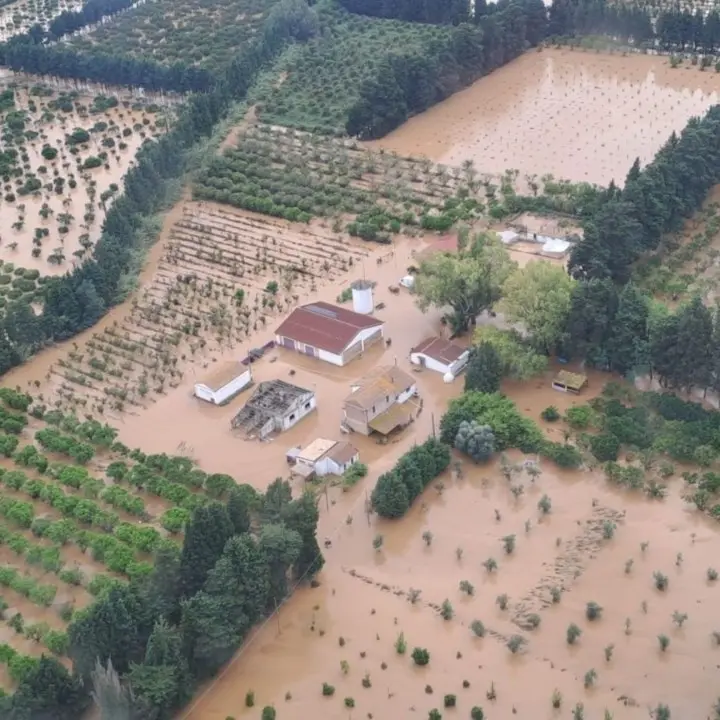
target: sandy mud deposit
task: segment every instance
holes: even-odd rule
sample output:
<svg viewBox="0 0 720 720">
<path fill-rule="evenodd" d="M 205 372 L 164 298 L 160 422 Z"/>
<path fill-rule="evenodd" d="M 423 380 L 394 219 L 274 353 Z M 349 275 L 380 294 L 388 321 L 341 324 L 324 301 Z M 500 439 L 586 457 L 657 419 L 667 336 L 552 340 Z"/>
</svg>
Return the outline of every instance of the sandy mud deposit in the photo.
<svg viewBox="0 0 720 720">
<path fill-rule="evenodd" d="M 650 161 L 672 132 L 682 130 L 690 117 L 702 114 L 717 101 L 720 75 L 689 69 L 672 69 L 666 57 L 608 55 L 560 50 L 545 50 L 525 55 L 411 120 L 389 135 L 370 144 L 406 155 L 424 155 L 435 161 L 456 166 L 471 158 L 480 172 L 497 174 L 511 168 L 519 169 L 521 176 L 551 174 L 559 178 L 607 185 L 613 178 L 620 185 L 636 156 L 644 164 Z"/>
</svg>

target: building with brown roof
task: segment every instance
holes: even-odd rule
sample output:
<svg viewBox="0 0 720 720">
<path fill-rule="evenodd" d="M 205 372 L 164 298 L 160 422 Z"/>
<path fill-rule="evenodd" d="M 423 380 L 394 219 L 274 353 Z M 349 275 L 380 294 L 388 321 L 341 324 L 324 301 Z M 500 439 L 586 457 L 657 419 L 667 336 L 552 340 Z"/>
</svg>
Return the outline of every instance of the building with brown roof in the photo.
<svg viewBox="0 0 720 720">
<path fill-rule="evenodd" d="M 353 384 L 350 395 L 345 399 L 343 408 L 344 414 L 343 423 L 348 429 L 366 435 L 376 432 L 386 436 L 398 427 L 403 427 L 411 422 L 417 413 L 418 405 L 412 401 L 417 395 L 416 381 L 407 373 L 396 366 L 383 366 Z"/>
<path fill-rule="evenodd" d="M 443 376 L 449 376 L 449 381 L 455 378 L 467 365 L 469 357 L 469 350 L 453 342 L 439 337 L 434 336 L 425 339 L 410 351 L 410 360 L 413 364 L 430 369 L 443 374 Z"/>
<path fill-rule="evenodd" d="M 383 337 L 383 321 L 372 316 L 360 313 L 324 302 L 317 302 L 296 308 L 276 330 L 276 343 L 280 346 L 317 358 L 338 366 L 344 365 Z"/>
</svg>

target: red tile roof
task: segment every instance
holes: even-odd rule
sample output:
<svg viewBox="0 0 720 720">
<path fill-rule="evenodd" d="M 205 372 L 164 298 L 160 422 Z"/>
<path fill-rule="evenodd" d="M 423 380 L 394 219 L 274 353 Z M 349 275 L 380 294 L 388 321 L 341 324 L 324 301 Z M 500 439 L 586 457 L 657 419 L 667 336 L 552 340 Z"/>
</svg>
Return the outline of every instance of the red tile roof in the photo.
<svg viewBox="0 0 720 720">
<path fill-rule="evenodd" d="M 369 315 L 364 315 L 324 302 L 316 302 L 295 309 L 275 331 L 276 335 L 288 338 L 334 354 L 340 354 L 349 346 L 360 331 L 383 325 L 383 321 Z"/>
<path fill-rule="evenodd" d="M 466 349 L 450 341 L 437 337 L 429 337 L 411 350 L 411 353 L 416 353 L 423 354 L 439 362 L 449 365 L 459 359 Z"/>
</svg>

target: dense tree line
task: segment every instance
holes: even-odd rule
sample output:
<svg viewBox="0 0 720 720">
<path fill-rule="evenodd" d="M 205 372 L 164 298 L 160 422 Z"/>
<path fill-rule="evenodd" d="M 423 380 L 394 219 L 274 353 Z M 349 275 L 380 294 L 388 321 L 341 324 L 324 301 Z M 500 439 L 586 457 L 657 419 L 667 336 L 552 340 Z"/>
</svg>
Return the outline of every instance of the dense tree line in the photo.
<svg viewBox="0 0 720 720">
<path fill-rule="evenodd" d="M 390 471 L 380 476 L 371 496 L 373 509 L 381 516 L 387 518 L 399 518 L 407 512 L 414 501 L 423 491 L 425 487 L 450 465 L 450 450 L 448 445 L 432 437 L 422 444 L 414 447 L 402 456 Z"/>
<path fill-rule="evenodd" d="M 478 16 L 476 24 L 464 23 L 452 29 L 449 40 L 432 42 L 423 52 L 397 50 L 382 65 L 374 77 L 363 84 L 358 100 L 349 112 L 346 127 L 348 134 L 366 139 L 381 137 L 399 125 L 412 115 L 423 111 L 484 75 L 516 58 L 529 47 L 534 46 L 545 37 L 547 24 L 546 10 L 541 0 L 502 0 L 492 7 L 494 11 Z"/>
<path fill-rule="evenodd" d="M 0 325 L 0 374 L 5 372 L 48 343 L 67 339 L 97 322 L 112 305 L 122 300 L 123 278 L 133 271 L 137 257 L 146 242 L 144 223 L 164 205 L 170 181 L 181 176 L 185 170 L 187 152 L 201 140 L 210 136 L 219 120 L 226 114 L 230 105 L 245 96 L 258 71 L 280 51 L 288 41 L 305 31 L 305 26 L 298 20 L 297 3 L 285 0 L 271 14 L 260 37 L 239 56 L 208 92 L 192 96 L 183 107 L 173 128 L 156 142 L 148 142 L 138 152 L 136 165 L 126 174 L 123 195 L 115 201 L 107 214 L 92 258 L 65 275 L 47 282 L 44 312 L 38 316 L 26 304 L 10 304 Z M 41 46 L 20 45 L 41 52 L 55 50 Z M 49 66 L 45 74 L 55 74 Z"/>
<path fill-rule="evenodd" d="M 0 47 L 0 64 L 16 71 L 21 71 L 36 75 L 68 78 L 100 83 L 134 87 L 142 87 L 152 91 L 195 92 L 206 92 L 211 87 L 214 79 L 211 73 L 206 70 L 181 63 L 168 66 L 146 59 L 104 54 L 88 55 L 66 46 L 37 43 L 25 38 L 14 38 Z"/>
<path fill-rule="evenodd" d="M 552 37 L 568 37 L 598 34 L 610 36 L 628 43 L 652 47 L 658 45 L 664 49 L 712 53 L 720 47 L 720 14 L 714 9 L 706 14 L 698 7 L 693 14 L 690 9 L 677 6 L 664 8 L 659 12 L 653 8 L 634 4 L 612 3 L 605 0 L 553 0 L 549 13 L 548 35 Z"/>
<path fill-rule="evenodd" d="M 90 607 L 77 613 L 69 629 L 72 676 L 59 662 L 44 657 L 11 697 L 0 700 L 0 714 L 9 720 L 50 717 L 69 720 L 79 717 L 89 703 L 91 689 L 105 716 L 124 708 L 120 717 L 142 720 L 168 718 L 190 698 L 196 684 L 215 673 L 232 656 L 254 625 L 274 610 L 290 595 L 290 581 L 307 580 L 320 570 L 324 561 L 316 540 L 318 513 L 315 497 L 308 493 L 293 501 L 289 484 L 279 479 L 261 496 L 249 485 L 235 487 L 226 504 L 213 503 L 197 508 L 188 527 L 181 552 L 166 544 L 156 553 L 154 572 L 125 586 L 115 586 Z"/>
<path fill-rule="evenodd" d="M 597 279 L 608 278 L 621 283 L 628 282 L 634 261 L 643 253 L 657 249 L 663 234 L 680 228 L 682 222 L 698 209 L 709 191 L 720 179 L 720 106 L 713 106 L 702 119 L 692 118 L 679 137 L 674 132 L 649 165 L 641 169 L 638 160 L 629 171 L 624 188 L 620 190 L 612 183 L 606 192 L 605 200 L 591 218 L 585 222 L 583 240 L 574 247 L 570 260 L 570 270 L 576 278 Z"/>
<path fill-rule="evenodd" d="M 77 11 L 64 11 L 50 22 L 47 33 L 48 39 L 54 40 L 88 26 L 100 22 L 103 18 L 111 16 L 131 7 L 135 0 L 89 0 Z M 37 25 L 34 32 L 37 33 Z"/>
<path fill-rule="evenodd" d="M 436 24 L 447 23 L 457 24 L 463 22 L 467 22 L 471 17 L 471 8 L 468 0 L 340 0 L 340 4 L 351 12 L 375 17 L 390 18 L 413 22 L 420 22 Z"/>
</svg>

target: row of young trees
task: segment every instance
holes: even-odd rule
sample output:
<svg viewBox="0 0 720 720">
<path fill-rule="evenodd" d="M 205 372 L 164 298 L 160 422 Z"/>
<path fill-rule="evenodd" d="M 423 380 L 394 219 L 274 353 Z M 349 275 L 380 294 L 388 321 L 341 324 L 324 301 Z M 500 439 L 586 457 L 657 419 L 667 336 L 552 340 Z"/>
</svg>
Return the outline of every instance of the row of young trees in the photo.
<svg viewBox="0 0 720 720">
<path fill-rule="evenodd" d="M 48 343 L 66 339 L 95 324 L 110 307 L 123 299 L 124 278 L 135 270 L 137 256 L 146 244 L 146 223 L 164 204 L 171 181 L 180 177 L 185 171 L 188 152 L 199 143 L 211 135 L 216 125 L 227 113 L 231 105 L 244 97 L 259 70 L 279 53 L 286 43 L 305 30 L 298 17 L 307 6 L 300 0 L 283 0 L 272 12 L 259 38 L 242 52 L 210 91 L 192 96 L 183 107 L 172 129 L 155 142 L 146 143 L 139 152 L 135 166 L 126 174 L 123 195 L 115 201 L 105 217 L 101 236 L 94 249 L 93 257 L 67 274 L 47 283 L 44 311 L 37 317 L 27 305 L 10 304 L 0 325 L 0 375 Z M 51 53 L 56 50 L 37 45 L 24 47 Z M 54 74 L 53 67 L 47 67 L 47 74 Z M 107 78 L 106 82 L 118 82 L 117 78 Z"/>
<path fill-rule="evenodd" d="M 421 52 L 397 50 L 383 63 L 374 77 L 366 81 L 361 88 L 358 100 L 349 111 L 346 127 L 347 134 L 365 139 L 381 137 L 404 122 L 410 116 L 423 111 L 480 77 L 516 58 L 529 47 L 534 46 L 545 37 L 547 26 L 546 10 L 541 0 L 502 0 L 491 7 L 492 11 L 480 16 L 476 25 L 465 23 L 451 30 L 449 40 L 435 42 Z"/>
<path fill-rule="evenodd" d="M 77 613 L 69 629 L 69 655 L 73 662 L 73 675 L 55 661 L 44 657 L 12 696 L 0 700 L 0 715 L 11 720 L 52 717 L 61 720 L 75 720 L 88 707 L 91 691 L 104 716 L 145 720 L 169 717 L 190 698 L 196 684 L 214 673 L 232 656 L 255 623 L 274 611 L 290 594 L 290 580 L 307 580 L 320 570 L 324 561 L 316 539 L 318 512 L 315 497 L 309 494 L 292 501 L 290 485 L 278 478 L 262 496 L 247 484 L 234 489 L 227 504 L 214 503 L 197 508 L 188 527 L 181 553 L 167 544 L 158 551 L 153 573 L 126 585 L 115 585 L 91 607 Z"/>
</svg>

